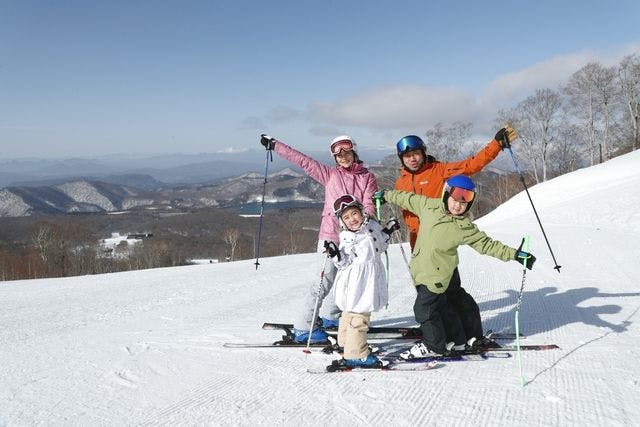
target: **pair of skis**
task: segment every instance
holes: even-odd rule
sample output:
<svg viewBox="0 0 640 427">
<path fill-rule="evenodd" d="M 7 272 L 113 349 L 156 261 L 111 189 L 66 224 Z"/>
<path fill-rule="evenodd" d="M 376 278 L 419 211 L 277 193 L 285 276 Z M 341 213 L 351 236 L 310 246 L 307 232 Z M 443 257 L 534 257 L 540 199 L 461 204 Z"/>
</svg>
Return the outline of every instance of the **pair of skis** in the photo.
<svg viewBox="0 0 640 427">
<path fill-rule="evenodd" d="M 401 327 L 391 326 L 387 327 L 374 326 L 369 328 L 367 335 L 371 338 L 380 339 L 415 339 L 417 340 L 422 338 L 422 330 L 418 327 Z M 293 336 L 293 324 L 275 323 L 266 322 L 262 325 L 262 329 L 267 330 L 282 330 Z M 492 339 L 501 340 L 511 340 L 515 339 L 515 334 L 511 333 L 494 333 L 491 336 Z M 323 329 L 330 335 L 337 335 L 337 328 L 330 328 L 328 329 Z M 520 339 L 525 338 L 521 336 Z"/>
<path fill-rule="evenodd" d="M 418 340 L 422 338 L 422 330 L 418 327 L 370 327 L 368 333 L 369 338 L 382 339 L 405 339 Z M 305 347 L 306 343 L 300 344 L 293 341 L 293 324 L 271 323 L 263 323 L 262 328 L 266 330 L 282 330 L 286 332 L 283 340 L 277 341 L 271 344 L 255 344 L 252 346 L 267 347 L 279 346 L 294 347 Z M 468 349 L 458 353 L 467 355 L 472 354 L 477 354 L 481 351 L 494 351 L 511 352 L 517 350 L 515 346 L 484 346 L 477 349 Z M 557 349 L 559 347 L 554 344 L 534 344 L 532 345 L 521 345 L 520 349 L 529 351 Z M 490 337 L 493 341 L 511 340 L 515 340 L 515 334 L 511 333 L 497 333 L 493 332 Z M 311 345 L 315 347 L 325 347 L 331 343 L 326 342 Z M 325 331 L 330 335 L 336 335 L 338 330 L 326 329 Z M 251 347 L 253 344 L 243 344 L 244 347 Z M 525 337 L 520 336 L 521 339 Z"/>
</svg>

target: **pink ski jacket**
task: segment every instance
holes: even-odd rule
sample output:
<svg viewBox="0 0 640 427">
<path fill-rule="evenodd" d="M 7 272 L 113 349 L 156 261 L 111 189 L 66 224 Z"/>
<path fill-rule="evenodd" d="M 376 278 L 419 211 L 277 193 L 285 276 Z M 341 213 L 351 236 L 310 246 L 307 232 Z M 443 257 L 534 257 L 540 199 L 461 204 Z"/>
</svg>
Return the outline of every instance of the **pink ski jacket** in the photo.
<svg viewBox="0 0 640 427">
<path fill-rule="evenodd" d="M 274 150 L 278 155 L 303 169 L 310 177 L 324 186 L 325 190 L 325 200 L 319 234 L 319 241 L 328 240 L 338 243 L 340 227 L 336 216 L 333 211 L 333 202 L 339 197 L 345 194 L 351 194 L 362 202 L 366 213 L 375 218 L 376 212 L 372 197 L 378 188 L 375 176 L 360 163 L 354 163 L 347 169 L 337 165 L 328 166 L 296 150 L 280 141 L 276 141 Z"/>
</svg>

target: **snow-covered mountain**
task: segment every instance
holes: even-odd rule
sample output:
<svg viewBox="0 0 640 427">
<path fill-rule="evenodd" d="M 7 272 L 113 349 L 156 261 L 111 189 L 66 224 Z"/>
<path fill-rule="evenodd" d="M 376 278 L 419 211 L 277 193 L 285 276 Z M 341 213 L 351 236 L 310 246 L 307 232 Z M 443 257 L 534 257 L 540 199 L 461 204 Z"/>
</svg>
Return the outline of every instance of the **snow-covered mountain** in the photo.
<svg viewBox="0 0 640 427">
<path fill-rule="evenodd" d="M 264 174 L 249 172 L 223 180 L 214 184 L 187 185 L 146 191 L 129 186 L 98 181 L 76 180 L 49 186 L 34 187 L 30 186 L 10 187 L 0 190 L 0 216 L 13 217 L 40 214 L 63 213 L 112 212 L 140 207 L 173 208 L 179 207 L 194 208 L 214 206 L 229 207 L 262 200 L 264 181 Z M 268 185 L 265 196 L 266 202 L 280 202 L 301 201 L 322 202 L 323 188 L 309 177 L 287 167 L 268 175 Z"/>
<path fill-rule="evenodd" d="M 23 216 L 38 214 L 73 213 L 78 212 L 110 212 L 122 209 L 129 199 L 141 198 L 139 191 L 128 187 L 94 181 L 77 180 L 63 183 L 58 185 L 42 187 L 10 187 L 0 190 L 0 217 Z"/>
<path fill-rule="evenodd" d="M 326 366 L 334 356 L 304 353 L 299 349 L 224 349 L 224 342 L 266 342 L 278 339 L 280 333 L 259 329 L 264 321 L 291 322 L 301 308 L 305 289 L 318 284 L 321 254 L 305 254 L 261 259 L 257 271 L 253 260 L 81 277 L 0 282 L 0 425 L 352 425 L 631 426 L 640 424 L 640 285 L 640 250 L 637 244 L 640 231 L 640 150 L 605 163 L 561 177 L 529 189 L 557 261 L 562 267 L 558 273 L 525 193 L 520 194 L 477 222 L 486 233 L 515 247 L 525 233 L 531 235 L 532 252 L 539 258 L 533 270 L 524 275 L 516 262 L 503 263 L 462 247 L 460 269 L 464 286 L 479 302 L 485 329 L 514 330 L 514 307 L 524 284 L 519 325 L 527 343 L 556 343 L 560 350 L 522 352 L 521 364 L 525 385 L 521 385 L 518 357 L 492 358 L 475 362 L 450 362 L 427 372 L 364 372 L 340 374 L 309 374 L 306 368 Z M 388 308 L 372 315 L 373 325 L 414 325 L 412 308 L 415 292 L 397 243 L 389 248 L 390 300 Z M 409 346 L 412 342 L 380 341 L 383 348 Z"/>
</svg>

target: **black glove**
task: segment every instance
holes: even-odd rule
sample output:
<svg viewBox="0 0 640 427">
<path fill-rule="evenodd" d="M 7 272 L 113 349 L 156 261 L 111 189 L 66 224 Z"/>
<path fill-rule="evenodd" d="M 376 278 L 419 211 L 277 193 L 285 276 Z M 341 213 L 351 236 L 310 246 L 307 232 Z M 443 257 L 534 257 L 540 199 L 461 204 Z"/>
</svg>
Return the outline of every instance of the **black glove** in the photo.
<svg viewBox="0 0 640 427">
<path fill-rule="evenodd" d="M 386 202 L 385 197 L 384 199 L 385 190 L 379 190 L 374 193 L 372 197 L 374 204 L 376 204 L 377 200 L 379 200 L 381 205 L 385 204 Z"/>
<path fill-rule="evenodd" d="M 398 230 L 400 229 L 400 225 L 398 220 L 394 218 L 392 218 L 386 223 L 386 227 L 382 229 L 382 231 L 390 236 L 393 232 Z"/>
<path fill-rule="evenodd" d="M 527 269 L 531 270 L 536 260 L 536 257 L 530 253 L 521 250 L 524 242 L 524 238 L 516 251 L 514 259 L 525 266 Z"/>
<path fill-rule="evenodd" d="M 265 150 L 273 150 L 275 146 L 275 139 L 266 134 L 262 134 L 261 137 L 260 143 L 267 149 Z"/>
<path fill-rule="evenodd" d="M 499 130 L 496 134 L 494 138 L 501 144 L 502 149 L 509 148 L 511 143 L 516 139 L 517 139 L 518 135 L 515 129 L 509 125 L 506 125 L 505 127 Z"/>
<path fill-rule="evenodd" d="M 341 260 L 340 253 L 338 246 L 333 242 L 324 240 L 324 246 L 325 250 L 324 252 L 328 254 L 328 256 L 332 258 L 337 256 L 337 260 L 339 261 Z"/>
</svg>

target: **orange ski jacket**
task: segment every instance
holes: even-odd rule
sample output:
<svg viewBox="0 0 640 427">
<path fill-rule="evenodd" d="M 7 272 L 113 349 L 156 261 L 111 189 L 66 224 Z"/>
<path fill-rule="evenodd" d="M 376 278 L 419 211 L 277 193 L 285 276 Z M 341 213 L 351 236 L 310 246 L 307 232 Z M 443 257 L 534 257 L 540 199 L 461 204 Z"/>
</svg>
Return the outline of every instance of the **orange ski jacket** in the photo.
<svg viewBox="0 0 640 427">
<path fill-rule="evenodd" d="M 473 156 L 459 162 L 433 162 L 425 163 L 422 168 L 415 172 L 411 172 L 403 167 L 395 185 L 396 190 L 408 191 L 432 198 L 441 198 L 445 181 L 450 177 L 459 174 L 472 175 L 480 171 L 485 166 L 497 157 L 501 149 L 500 143 L 494 139 L 481 150 Z M 408 229 L 411 248 L 413 249 L 415 244 L 419 227 L 419 220 L 417 216 L 407 210 L 402 210 L 403 218 Z"/>
</svg>

